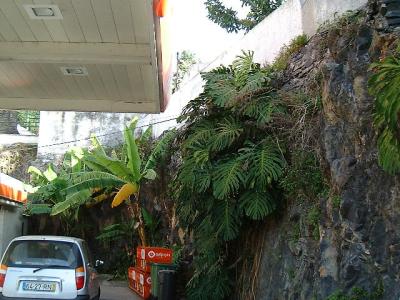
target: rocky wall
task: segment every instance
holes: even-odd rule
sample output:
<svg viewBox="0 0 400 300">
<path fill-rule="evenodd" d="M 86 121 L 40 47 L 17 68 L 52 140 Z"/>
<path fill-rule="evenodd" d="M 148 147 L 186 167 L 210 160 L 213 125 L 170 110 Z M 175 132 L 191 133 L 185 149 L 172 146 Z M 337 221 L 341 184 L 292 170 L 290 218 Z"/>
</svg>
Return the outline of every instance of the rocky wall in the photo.
<svg viewBox="0 0 400 300">
<path fill-rule="evenodd" d="M 329 184 L 330 194 L 321 197 L 317 203 L 306 200 L 300 203 L 289 199 L 281 216 L 269 221 L 265 229 L 265 243 L 259 276 L 259 286 L 256 299 L 329 299 L 384 299 L 391 300 L 400 298 L 400 175 L 392 176 L 384 172 L 378 164 L 376 142 L 377 136 L 372 124 L 374 99 L 369 96 L 367 86 L 370 64 L 396 45 L 399 35 L 388 28 L 383 31 L 373 7 L 366 12 L 348 17 L 329 25 L 312 38 L 307 46 L 292 58 L 285 77 L 285 91 L 303 91 L 318 83 L 322 102 L 319 129 L 316 138 L 319 142 L 314 149 L 321 159 L 321 164 Z M 319 236 L 315 237 L 311 232 L 307 217 L 311 209 L 318 209 Z"/>
</svg>

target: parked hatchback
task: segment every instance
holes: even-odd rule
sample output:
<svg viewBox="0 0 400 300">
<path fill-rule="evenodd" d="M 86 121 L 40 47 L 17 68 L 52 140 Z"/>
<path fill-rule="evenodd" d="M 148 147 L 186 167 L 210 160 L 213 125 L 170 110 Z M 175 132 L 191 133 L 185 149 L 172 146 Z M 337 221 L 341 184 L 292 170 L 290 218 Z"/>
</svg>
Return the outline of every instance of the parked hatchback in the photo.
<svg viewBox="0 0 400 300">
<path fill-rule="evenodd" d="M 6 250 L 1 261 L 0 272 L 0 300 L 7 299 L 11 300 L 34 299 L 61 299 L 98 300 L 100 296 L 100 289 L 96 270 L 87 246 L 84 240 L 76 238 L 55 236 L 24 236 L 12 240 Z"/>
</svg>

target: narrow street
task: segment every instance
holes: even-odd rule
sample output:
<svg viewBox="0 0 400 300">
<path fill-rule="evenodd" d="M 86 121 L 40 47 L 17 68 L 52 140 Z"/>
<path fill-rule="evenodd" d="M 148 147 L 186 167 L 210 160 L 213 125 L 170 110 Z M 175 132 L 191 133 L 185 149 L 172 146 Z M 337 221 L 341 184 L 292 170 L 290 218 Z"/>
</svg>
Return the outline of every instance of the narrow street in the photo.
<svg viewBox="0 0 400 300">
<path fill-rule="evenodd" d="M 127 282 L 123 281 L 107 281 L 105 280 L 101 282 L 101 295 L 100 299 L 103 300 L 140 300 L 141 298 L 131 290 L 127 287 Z"/>
</svg>

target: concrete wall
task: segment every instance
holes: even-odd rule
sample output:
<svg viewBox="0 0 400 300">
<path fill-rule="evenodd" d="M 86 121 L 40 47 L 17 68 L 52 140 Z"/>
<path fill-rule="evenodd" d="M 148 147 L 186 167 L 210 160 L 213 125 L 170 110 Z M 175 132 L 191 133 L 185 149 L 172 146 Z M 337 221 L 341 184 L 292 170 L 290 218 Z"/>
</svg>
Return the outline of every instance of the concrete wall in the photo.
<svg viewBox="0 0 400 300">
<path fill-rule="evenodd" d="M 0 110 L 0 134 L 18 134 L 17 128 L 18 120 L 18 111 Z"/>
<path fill-rule="evenodd" d="M 121 143 L 123 126 L 132 119 L 136 114 L 112 113 L 107 113 L 67 112 L 41 112 L 40 121 L 38 152 L 38 160 L 43 162 L 56 160 L 70 148 L 74 146 L 88 146 L 90 142 L 89 138 L 92 133 L 96 134 L 101 142 L 107 146 L 114 146 Z"/>
<path fill-rule="evenodd" d="M 7 205 L 0 204 L 0 256 L 2 255 L 9 242 L 14 238 L 22 235 L 23 224 L 22 209 L 20 206 L 16 207 Z"/>
<path fill-rule="evenodd" d="M 329 20 L 333 19 L 337 16 L 348 11 L 357 10 L 368 2 L 365 0 L 334 0 L 330 1 L 312 0 L 301 0 L 302 12 L 303 31 L 308 35 L 313 35 L 316 31 L 320 25 Z"/>
</svg>

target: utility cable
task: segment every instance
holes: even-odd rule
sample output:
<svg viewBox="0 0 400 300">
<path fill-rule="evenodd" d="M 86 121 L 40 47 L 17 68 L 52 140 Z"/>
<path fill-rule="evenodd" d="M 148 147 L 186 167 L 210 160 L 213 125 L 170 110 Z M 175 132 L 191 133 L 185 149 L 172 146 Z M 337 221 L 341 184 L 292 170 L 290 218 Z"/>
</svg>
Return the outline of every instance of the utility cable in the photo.
<svg viewBox="0 0 400 300">
<path fill-rule="evenodd" d="M 91 139 L 91 137 L 86 137 L 88 138 L 85 138 L 74 140 L 67 141 L 56 143 L 39 146 L 28 146 L 22 149 L 24 149 L 24 150 L 29 149 L 35 149 L 50 148 L 50 147 L 62 145 L 75 143 L 85 141 L 87 141 Z M 165 120 L 138 126 L 134 130 L 147 127 L 172 121 L 176 120 L 178 118 L 176 117 L 173 118 Z M 124 130 L 118 130 L 120 131 L 111 132 L 99 135 L 94 134 L 97 137 L 101 137 L 110 136 L 116 134 L 122 133 Z M 17 147 L 12 148 L 12 147 L 8 148 L 7 148 L 0 152 L 0 154 L 9 151 L 16 151 L 21 150 L 21 148 Z"/>
</svg>

